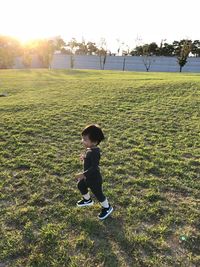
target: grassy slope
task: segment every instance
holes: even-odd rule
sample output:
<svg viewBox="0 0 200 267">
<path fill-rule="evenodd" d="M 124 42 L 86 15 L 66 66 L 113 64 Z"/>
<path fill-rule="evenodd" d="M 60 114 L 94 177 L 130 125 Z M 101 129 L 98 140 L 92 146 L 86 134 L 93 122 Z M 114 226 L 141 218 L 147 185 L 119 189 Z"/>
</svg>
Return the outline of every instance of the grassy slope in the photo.
<svg viewBox="0 0 200 267">
<path fill-rule="evenodd" d="M 9 96 L 0 98 L 0 120 L 2 126 L 0 130 L 0 237 L 0 266 L 7 266 L 128 266 L 197 266 L 200 262 L 200 239 L 199 194 L 199 168 L 200 164 L 199 147 L 200 76 L 193 74 L 141 73 L 102 71 L 47 71 L 43 70 L 27 71 L 13 71 L 0 71 L 0 93 L 7 92 Z M 99 123 L 103 128 L 108 139 L 101 145 L 102 152 L 101 169 L 105 180 L 104 184 L 105 192 L 115 208 L 114 215 L 103 222 L 98 221 L 99 204 L 87 209 L 79 209 L 74 205 L 80 196 L 73 175 L 82 168 L 79 158 L 82 148 L 80 141 L 80 130 L 89 123 Z"/>
</svg>

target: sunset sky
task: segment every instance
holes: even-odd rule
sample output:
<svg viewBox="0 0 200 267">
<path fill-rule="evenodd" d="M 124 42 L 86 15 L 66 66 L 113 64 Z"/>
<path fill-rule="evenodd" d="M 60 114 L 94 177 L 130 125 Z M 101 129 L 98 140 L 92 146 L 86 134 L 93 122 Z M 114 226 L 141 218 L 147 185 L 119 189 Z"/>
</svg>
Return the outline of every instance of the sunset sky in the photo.
<svg viewBox="0 0 200 267">
<path fill-rule="evenodd" d="M 84 38 L 87 41 L 93 41 L 98 44 L 101 38 L 105 38 L 109 49 L 115 50 L 118 46 L 118 40 L 125 43 L 131 48 L 140 43 L 149 43 L 154 41 L 159 44 L 164 38 L 168 42 L 185 38 L 189 38 L 193 40 L 200 39 L 200 30 L 198 0 L 166 0 L 168 1 L 157 0 L 69 0 L 1 0 L 0 25 L 0 35 L 7 35 L 15 37 L 19 39 L 23 42 L 33 39 L 51 37 L 60 35 L 65 41 L 69 41 L 73 37 L 80 41 Z"/>
</svg>

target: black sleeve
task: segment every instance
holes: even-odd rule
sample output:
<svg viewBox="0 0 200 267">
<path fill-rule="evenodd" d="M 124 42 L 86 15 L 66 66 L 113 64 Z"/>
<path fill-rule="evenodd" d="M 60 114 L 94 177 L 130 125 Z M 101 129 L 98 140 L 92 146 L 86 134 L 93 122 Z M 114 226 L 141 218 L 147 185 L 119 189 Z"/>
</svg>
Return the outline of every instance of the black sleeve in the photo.
<svg viewBox="0 0 200 267">
<path fill-rule="evenodd" d="M 91 164 L 88 169 L 83 172 L 84 176 L 87 178 L 92 176 L 95 172 L 99 170 L 99 166 L 100 154 L 99 150 L 95 150 L 88 152 L 87 156 L 91 157 L 90 158 Z"/>
</svg>

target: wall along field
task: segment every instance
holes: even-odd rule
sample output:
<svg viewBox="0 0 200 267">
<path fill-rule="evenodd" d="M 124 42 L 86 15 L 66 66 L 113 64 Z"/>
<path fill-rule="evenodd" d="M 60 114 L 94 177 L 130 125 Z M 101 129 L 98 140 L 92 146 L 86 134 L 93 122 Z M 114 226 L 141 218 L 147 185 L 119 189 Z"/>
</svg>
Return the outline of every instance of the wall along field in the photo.
<svg viewBox="0 0 200 267">
<path fill-rule="evenodd" d="M 200 84 L 200 75 L 179 73 L 143 73 L 104 71 L 52 70 L 0 70 L 0 119 L 1 123 L 0 136 L 0 262 L 0 266 L 124 266 L 200 266 L 200 213 L 199 209 L 200 147 L 199 141 Z M 114 207 L 112 215 L 102 222 L 97 217 L 100 207 L 97 201 L 93 207 L 79 209 L 75 204 L 80 197 L 73 174 L 82 171 L 82 164 L 78 157 L 83 151 L 80 134 L 83 127 L 91 123 L 97 123 L 104 129 L 106 140 L 100 145 L 102 152 L 101 169 L 104 180 L 105 193 Z"/>
</svg>

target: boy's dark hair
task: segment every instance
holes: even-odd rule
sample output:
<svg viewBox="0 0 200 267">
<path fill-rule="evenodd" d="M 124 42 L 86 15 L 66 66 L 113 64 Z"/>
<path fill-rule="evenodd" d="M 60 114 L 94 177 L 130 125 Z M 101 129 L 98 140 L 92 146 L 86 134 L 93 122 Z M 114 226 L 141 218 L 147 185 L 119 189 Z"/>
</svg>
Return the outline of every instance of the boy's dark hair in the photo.
<svg viewBox="0 0 200 267">
<path fill-rule="evenodd" d="M 88 135 L 89 139 L 93 142 L 97 142 L 98 145 L 102 140 L 106 139 L 105 138 L 104 135 L 101 129 L 98 125 L 93 124 L 88 126 L 82 131 L 82 136 Z"/>
</svg>

